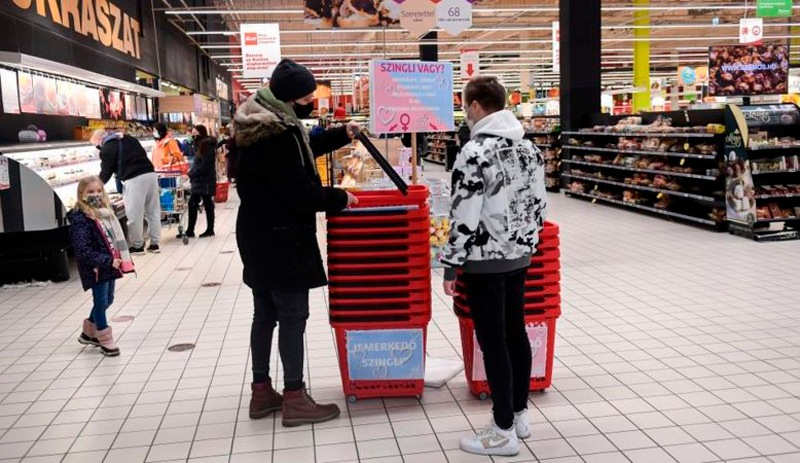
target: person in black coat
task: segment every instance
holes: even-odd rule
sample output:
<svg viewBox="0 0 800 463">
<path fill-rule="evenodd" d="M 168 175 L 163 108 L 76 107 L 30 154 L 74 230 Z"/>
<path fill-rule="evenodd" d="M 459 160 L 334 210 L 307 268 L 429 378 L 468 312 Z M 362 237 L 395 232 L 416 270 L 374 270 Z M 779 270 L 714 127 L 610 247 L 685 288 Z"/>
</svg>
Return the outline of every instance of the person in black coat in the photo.
<svg viewBox="0 0 800 463">
<path fill-rule="evenodd" d="M 307 393 L 303 381 L 304 332 L 309 312 L 309 290 L 328 284 L 316 235 L 317 212 L 337 212 L 357 202 L 355 196 L 343 190 L 323 186 L 316 167 L 315 158 L 347 145 L 357 130 L 354 124 L 309 135 L 300 120 L 311 113 L 316 82 L 309 70 L 289 60 L 283 60 L 274 71 L 269 86 L 261 89 L 240 106 L 234 118 L 234 130 L 238 153 L 237 180 L 240 203 L 236 227 L 236 238 L 243 265 L 244 283 L 253 289 L 255 310 L 251 333 L 253 379 L 250 417 L 256 420 L 282 408 L 283 424 L 287 426 L 326 421 L 340 415 L 336 404 L 317 405 Z M 279 350 L 284 369 L 284 397 L 273 390 L 269 374 L 270 348 L 276 322 L 279 326 Z"/>
<path fill-rule="evenodd" d="M 189 213 L 188 225 L 185 235 L 190 238 L 195 236 L 194 228 L 196 224 L 200 202 L 203 202 L 207 223 L 206 231 L 198 236 L 202 238 L 214 236 L 215 213 L 213 197 L 216 190 L 216 140 L 211 137 L 205 137 L 198 141 L 195 162 L 188 174 L 191 186 L 191 193 L 188 205 Z"/>
</svg>

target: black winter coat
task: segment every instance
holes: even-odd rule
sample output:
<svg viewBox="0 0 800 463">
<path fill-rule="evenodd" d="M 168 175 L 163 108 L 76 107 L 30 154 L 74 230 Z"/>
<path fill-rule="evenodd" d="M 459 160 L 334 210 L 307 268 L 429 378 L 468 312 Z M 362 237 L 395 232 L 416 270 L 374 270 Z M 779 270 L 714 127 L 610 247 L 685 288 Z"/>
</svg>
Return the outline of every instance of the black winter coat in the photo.
<svg viewBox="0 0 800 463">
<path fill-rule="evenodd" d="M 216 157 L 215 152 L 216 142 L 213 138 L 209 137 L 200 142 L 198 154 L 195 157 L 194 164 L 188 174 L 191 185 L 191 193 L 203 195 L 214 195 L 216 188 Z"/>
<path fill-rule="evenodd" d="M 154 172 L 154 168 L 152 163 L 149 159 L 145 150 L 136 138 L 125 135 L 120 139 L 112 139 L 107 141 L 103 144 L 100 152 L 101 164 L 101 171 L 99 175 L 100 179 L 105 183 L 115 174 L 120 181 L 125 181 L 147 173 Z M 120 162 L 120 154 L 122 157 Z"/>
<path fill-rule="evenodd" d="M 73 209 L 68 212 L 67 217 L 70 223 L 70 238 L 75 254 L 78 270 L 84 291 L 93 288 L 97 283 L 122 278 L 122 272 L 112 267 L 113 256 L 107 240 L 97 221 L 78 210 Z"/>
<path fill-rule="evenodd" d="M 344 146 L 350 141 L 344 128 L 325 131 L 310 138 L 310 145 L 313 153 L 309 153 L 303 140 L 302 132 L 305 128 L 296 126 L 287 115 L 251 97 L 238 109 L 234 120 L 236 140 L 238 150 L 237 189 L 241 201 L 237 219 L 236 237 L 244 268 L 244 283 L 252 288 L 299 291 L 326 285 L 327 281 L 316 236 L 316 212 L 343 210 L 347 203 L 347 194 L 342 190 L 323 186 L 315 167 L 314 158 Z"/>
</svg>

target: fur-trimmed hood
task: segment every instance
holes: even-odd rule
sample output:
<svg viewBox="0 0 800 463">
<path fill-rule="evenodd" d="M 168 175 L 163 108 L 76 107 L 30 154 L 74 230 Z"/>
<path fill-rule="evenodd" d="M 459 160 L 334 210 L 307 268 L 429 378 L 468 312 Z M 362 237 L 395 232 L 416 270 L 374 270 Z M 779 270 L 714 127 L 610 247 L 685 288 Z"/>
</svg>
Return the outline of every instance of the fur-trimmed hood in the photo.
<svg viewBox="0 0 800 463">
<path fill-rule="evenodd" d="M 257 95 L 251 95 L 237 110 L 234 117 L 234 132 L 237 146 L 244 147 L 250 146 L 265 138 L 285 132 L 291 126 L 295 126 L 291 116 L 261 99 L 256 100 Z"/>
</svg>

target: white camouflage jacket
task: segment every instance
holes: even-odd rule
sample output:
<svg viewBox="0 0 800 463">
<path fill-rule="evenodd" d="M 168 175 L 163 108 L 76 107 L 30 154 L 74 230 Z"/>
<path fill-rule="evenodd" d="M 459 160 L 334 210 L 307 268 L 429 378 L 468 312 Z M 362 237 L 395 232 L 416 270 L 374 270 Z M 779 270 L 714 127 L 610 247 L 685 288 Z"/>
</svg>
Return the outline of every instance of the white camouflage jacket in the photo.
<svg viewBox="0 0 800 463">
<path fill-rule="evenodd" d="M 447 267 L 446 280 L 454 279 L 457 266 L 470 273 L 502 273 L 527 267 L 538 243 L 546 212 L 546 193 L 544 179 L 544 160 L 542 154 L 530 141 L 525 139 L 523 126 L 510 111 L 504 110 L 490 115 L 478 122 L 473 129 L 470 142 L 463 147 L 455 162 L 452 177 L 451 230 L 448 243 L 441 260 Z"/>
</svg>

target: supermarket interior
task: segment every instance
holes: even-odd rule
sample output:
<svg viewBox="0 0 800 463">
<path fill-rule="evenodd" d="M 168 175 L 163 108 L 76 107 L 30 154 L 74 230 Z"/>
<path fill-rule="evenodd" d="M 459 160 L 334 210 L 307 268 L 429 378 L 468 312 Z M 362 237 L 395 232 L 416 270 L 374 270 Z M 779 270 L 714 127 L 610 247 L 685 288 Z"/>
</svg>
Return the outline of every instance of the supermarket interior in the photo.
<svg viewBox="0 0 800 463">
<path fill-rule="evenodd" d="M 784 0 L 11 0 L 0 4 L 0 334 L 0 463 L 11 462 L 275 462 L 569 462 L 606 463 L 800 462 L 800 3 Z M 522 246 L 519 230 L 530 228 L 536 239 L 518 272 L 523 348 L 530 344 L 530 375 L 526 413 L 515 411 L 511 431 L 500 425 L 498 367 L 488 360 L 494 339 L 486 335 L 476 284 L 492 272 L 474 270 L 475 255 L 495 238 L 492 194 L 467 183 L 470 174 L 504 192 L 503 227 L 518 226 L 505 249 Z M 488 99 L 464 90 L 493 75 L 502 86 L 505 109 L 485 112 Z M 486 120 L 500 114 L 519 138 L 488 135 L 514 149 L 487 149 Z M 471 229 L 458 207 L 479 195 L 480 223 Z M 542 214 L 522 206 L 540 186 Z M 489 316 L 507 321 L 509 298 Z M 465 240 L 471 256 L 452 264 Z M 277 324 L 275 336 L 256 329 Z M 292 278 L 313 273 L 314 284 Z"/>
</svg>

